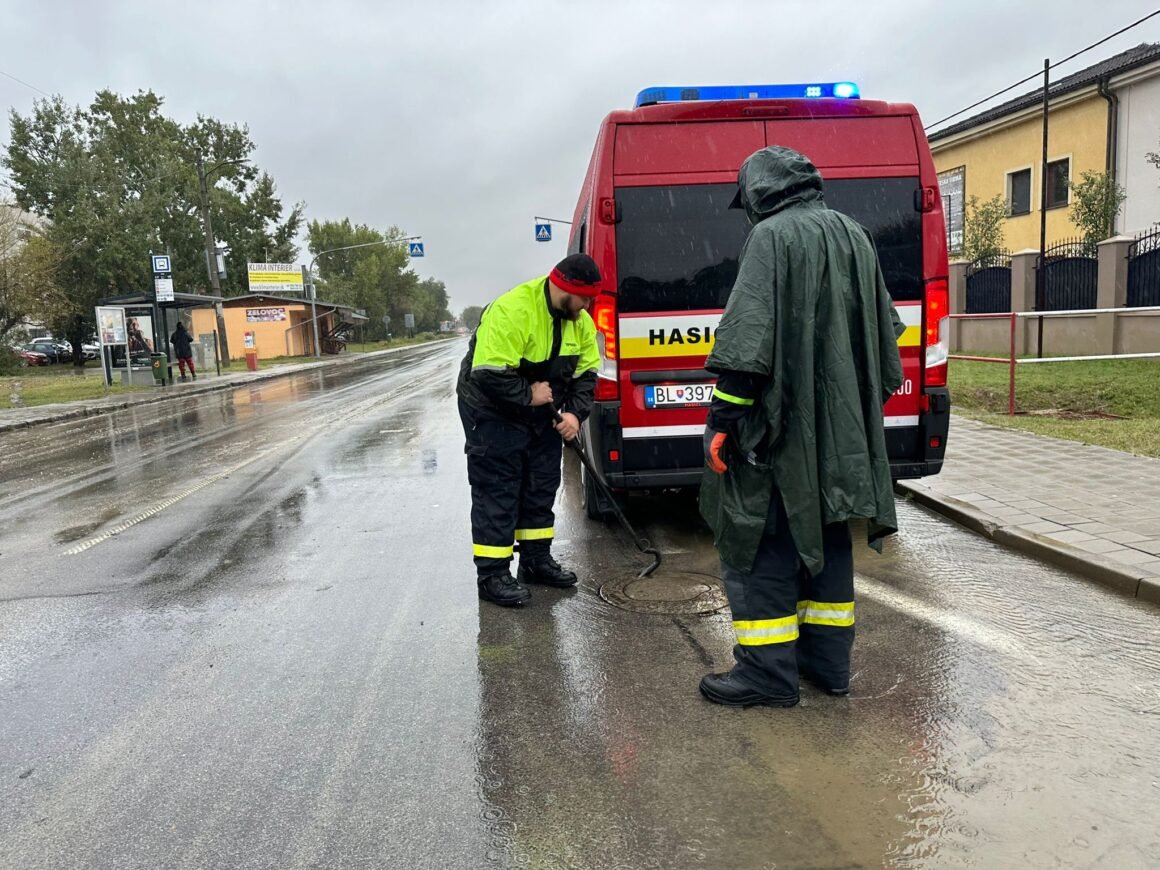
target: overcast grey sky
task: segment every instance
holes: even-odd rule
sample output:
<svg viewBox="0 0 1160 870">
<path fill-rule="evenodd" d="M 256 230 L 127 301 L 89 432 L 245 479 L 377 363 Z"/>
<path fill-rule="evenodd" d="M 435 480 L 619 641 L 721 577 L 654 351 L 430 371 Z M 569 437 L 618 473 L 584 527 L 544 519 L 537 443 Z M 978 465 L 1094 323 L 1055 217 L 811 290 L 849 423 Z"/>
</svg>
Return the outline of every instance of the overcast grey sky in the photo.
<svg viewBox="0 0 1160 870">
<path fill-rule="evenodd" d="M 205 0 L 180 4 L 166 0 L 0 0 L 4 40 L 0 71 L 84 105 L 103 86 L 125 93 L 148 88 L 165 97 L 169 114 L 185 122 L 199 113 L 250 126 L 258 164 L 272 173 L 285 202 L 306 201 L 308 219 L 349 218 L 379 227 L 395 224 L 425 239 L 428 257 L 414 262 L 418 273 L 446 281 L 454 309 L 485 302 L 516 283 L 546 271 L 565 252 L 565 226 L 549 245 L 533 241 L 533 215 L 570 218 L 599 123 L 608 110 L 627 107 L 645 86 L 854 80 L 867 98 L 914 102 L 928 123 L 1041 68 L 1044 56 L 1062 57 L 1155 9 L 1153 0 L 999 2 L 915 0 L 698 2 L 574 2 L 329 0 Z M 1068 65 L 1061 76 L 1142 41 L 1160 41 L 1160 16 Z M 22 113 L 29 112 L 38 93 L 0 75 L 0 101 Z M 0 139 L 9 138 L 6 113 Z"/>
</svg>

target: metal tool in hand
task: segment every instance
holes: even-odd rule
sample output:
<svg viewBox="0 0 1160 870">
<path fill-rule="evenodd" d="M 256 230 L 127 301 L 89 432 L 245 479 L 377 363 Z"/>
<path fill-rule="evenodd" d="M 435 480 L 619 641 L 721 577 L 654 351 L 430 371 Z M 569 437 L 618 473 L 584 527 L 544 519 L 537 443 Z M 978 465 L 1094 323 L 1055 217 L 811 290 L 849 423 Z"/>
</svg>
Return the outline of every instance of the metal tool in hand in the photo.
<svg viewBox="0 0 1160 870">
<path fill-rule="evenodd" d="M 640 578 L 648 577 L 660 567 L 662 558 L 660 551 L 652 546 L 649 540 L 637 533 L 617 503 L 611 492 L 600 476 L 596 472 L 589 458 L 583 450 L 578 436 L 566 442 L 575 452 L 596 486 L 601 490 L 617 519 L 632 538 L 635 545 L 642 553 L 653 556 L 653 562 L 642 570 L 637 576 Z M 558 423 L 562 422 L 563 418 L 554 405 L 549 405 L 554 419 Z"/>
</svg>

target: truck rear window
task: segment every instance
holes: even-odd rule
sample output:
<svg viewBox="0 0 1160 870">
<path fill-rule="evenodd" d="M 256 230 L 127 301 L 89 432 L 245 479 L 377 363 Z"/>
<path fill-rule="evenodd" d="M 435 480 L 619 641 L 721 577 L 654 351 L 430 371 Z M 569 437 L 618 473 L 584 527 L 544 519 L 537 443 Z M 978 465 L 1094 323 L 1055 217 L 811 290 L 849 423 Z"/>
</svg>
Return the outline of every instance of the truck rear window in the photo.
<svg viewBox="0 0 1160 870">
<path fill-rule="evenodd" d="M 618 309 L 625 313 L 723 308 L 736 277 L 739 253 L 750 228 L 743 211 L 727 209 L 737 189 L 733 183 L 618 188 L 615 196 L 622 215 L 617 227 Z M 915 209 L 916 178 L 836 179 L 825 183 L 826 204 L 860 222 L 873 236 L 889 290 L 896 300 L 918 300 L 922 298 L 921 214 Z"/>
</svg>

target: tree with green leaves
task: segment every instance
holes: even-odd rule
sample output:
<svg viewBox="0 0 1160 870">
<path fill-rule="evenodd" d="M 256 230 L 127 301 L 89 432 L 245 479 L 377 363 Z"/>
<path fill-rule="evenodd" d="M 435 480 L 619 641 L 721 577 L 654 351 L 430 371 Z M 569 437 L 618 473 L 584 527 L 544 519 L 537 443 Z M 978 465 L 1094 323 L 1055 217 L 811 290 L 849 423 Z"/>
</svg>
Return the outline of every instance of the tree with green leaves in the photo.
<svg viewBox="0 0 1160 870">
<path fill-rule="evenodd" d="M 375 339 L 402 330 L 406 313 L 415 315 L 415 329 L 419 332 L 438 330 L 440 322 L 451 319 L 445 285 L 436 279 L 421 280 L 410 267 L 404 231 L 394 225 L 383 232 L 363 224 L 353 224 L 348 218 L 341 221 L 312 221 L 307 228 L 308 247 L 316 262 L 319 297 L 365 310 L 369 320 L 366 330 L 368 338 Z M 390 316 L 390 329 L 383 324 L 383 315 Z"/>
<path fill-rule="evenodd" d="M 363 224 L 352 224 L 348 218 L 341 221 L 312 221 L 307 228 L 308 248 L 316 263 L 319 297 L 365 310 L 368 317 L 367 337 L 382 338 L 389 332 L 383 321 L 383 315 L 391 315 L 393 327 L 402 325 L 401 314 L 397 322 L 394 303 L 419 281 L 415 273 L 409 270 L 406 243 L 401 241 L 406 234 L 397 227 L 391 227 L 385 233 Z"/>
<path fill-rule="evenodd" d="M 482 316 L 483 308 L 480 306 L 469 306 L 464 308 L 460 316 L 466 328 L 470 331 L 474 331 L 478 326 Z"/>
<path fill-rule="evenodd" d="M 218 241 L 226 245 L 229 267 L 223 285 L 224 295 L 238 295 L 246 290 L 246 261 L 293 261 L 298 254 L 294 243 L 302 220 L 302 204 L 285 213 L 272 179 L 251 162 L 255 146 L 246 128 L 202 116 L 185 126 L 164 115 L 162 98 L 147 90 L 125 98 L 108 90 L 99 92 L 88 108 L 67 105 L 61 97 L 38 101 L 28 116 L 10 112 L 11 138 L 1 163 L 11 174 L 17 204 L 47 221 L 46 237 L 62 253 L 58 277 L 64 300 L 47 321 L 54 332 L 77 345 L 93 333 L 93 309 L 100 298 L 149 289 L 152 278 L 149 253 L 170 253 L 175 287 L 179 292 L 202 292 L 209 286 L 197 166 L 199 159 L 208 170 L 208 203 Z"/>
<path fill-rule="evenodd" d="M 58 250 L 46 236 L 41 227 L 13 204 L 0 202 L 0 340 L 5 339 L 27 320 L 47 320 L 62 301 L 57 279 L 60 258 Z"/>
<path fill-rule="evenodd" d="M 976 195 L 969 198 L 965 214 L 964 231 L 963 258 L 971 261 L 988 259 L 1000 255 L 1004 249 L 1004 228 L 1008 216 L 1007 207 L 1001 194 L 982 202 Z"/>
<path fill-rule="evenodd" d="M 1070 212 L 1071 219 L 1082 235 L 1085 246 L 1094 252 L 1098 243 L 1113 235 L 1115 223 L 1126 197 L 1126 190 L 1115 182 L 1108 173 L 1088 170 L 1081 173 L 1081 180 L 1071 185 L 1074 197 Z"/>
<path fill-rule="evenodd" d="M 429 278 L 417 283 L 410 295 L 411 308 L 416 317 L 416 330 L 420 332 L 439 332 L 441 322 L 453 320 L 448 305 L 449 301 L 444 282 Z"/>
</svg>

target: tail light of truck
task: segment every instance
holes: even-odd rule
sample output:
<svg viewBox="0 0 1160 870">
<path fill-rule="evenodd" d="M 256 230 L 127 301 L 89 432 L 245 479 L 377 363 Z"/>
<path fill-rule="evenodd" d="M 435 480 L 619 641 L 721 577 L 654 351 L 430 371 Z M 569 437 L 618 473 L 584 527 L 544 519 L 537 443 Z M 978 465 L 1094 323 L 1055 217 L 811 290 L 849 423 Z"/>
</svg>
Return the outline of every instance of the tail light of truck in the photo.
<svg viewBox="0 0 1160 870">
<path fill-rule="evenodd" d="M 592 315 L 597 331 L 597 342 L 600 350 L 601 358 L 595 394 L 595 399 L 599 401 L 613 401 L 619 399 L 617 321 L 616 296 L 601 293 L 596 299 L 592 311 Z"/>
<path fill-rule="evenodd" d="M 924 381 L 926 386 L 945 387 L 947 383 L 949 348 L 949 299 L 948 284 L 945 279 L 938 279 L 926 283 L 923 324 L 924 334 L 925 366 Z"/>
</svg>

